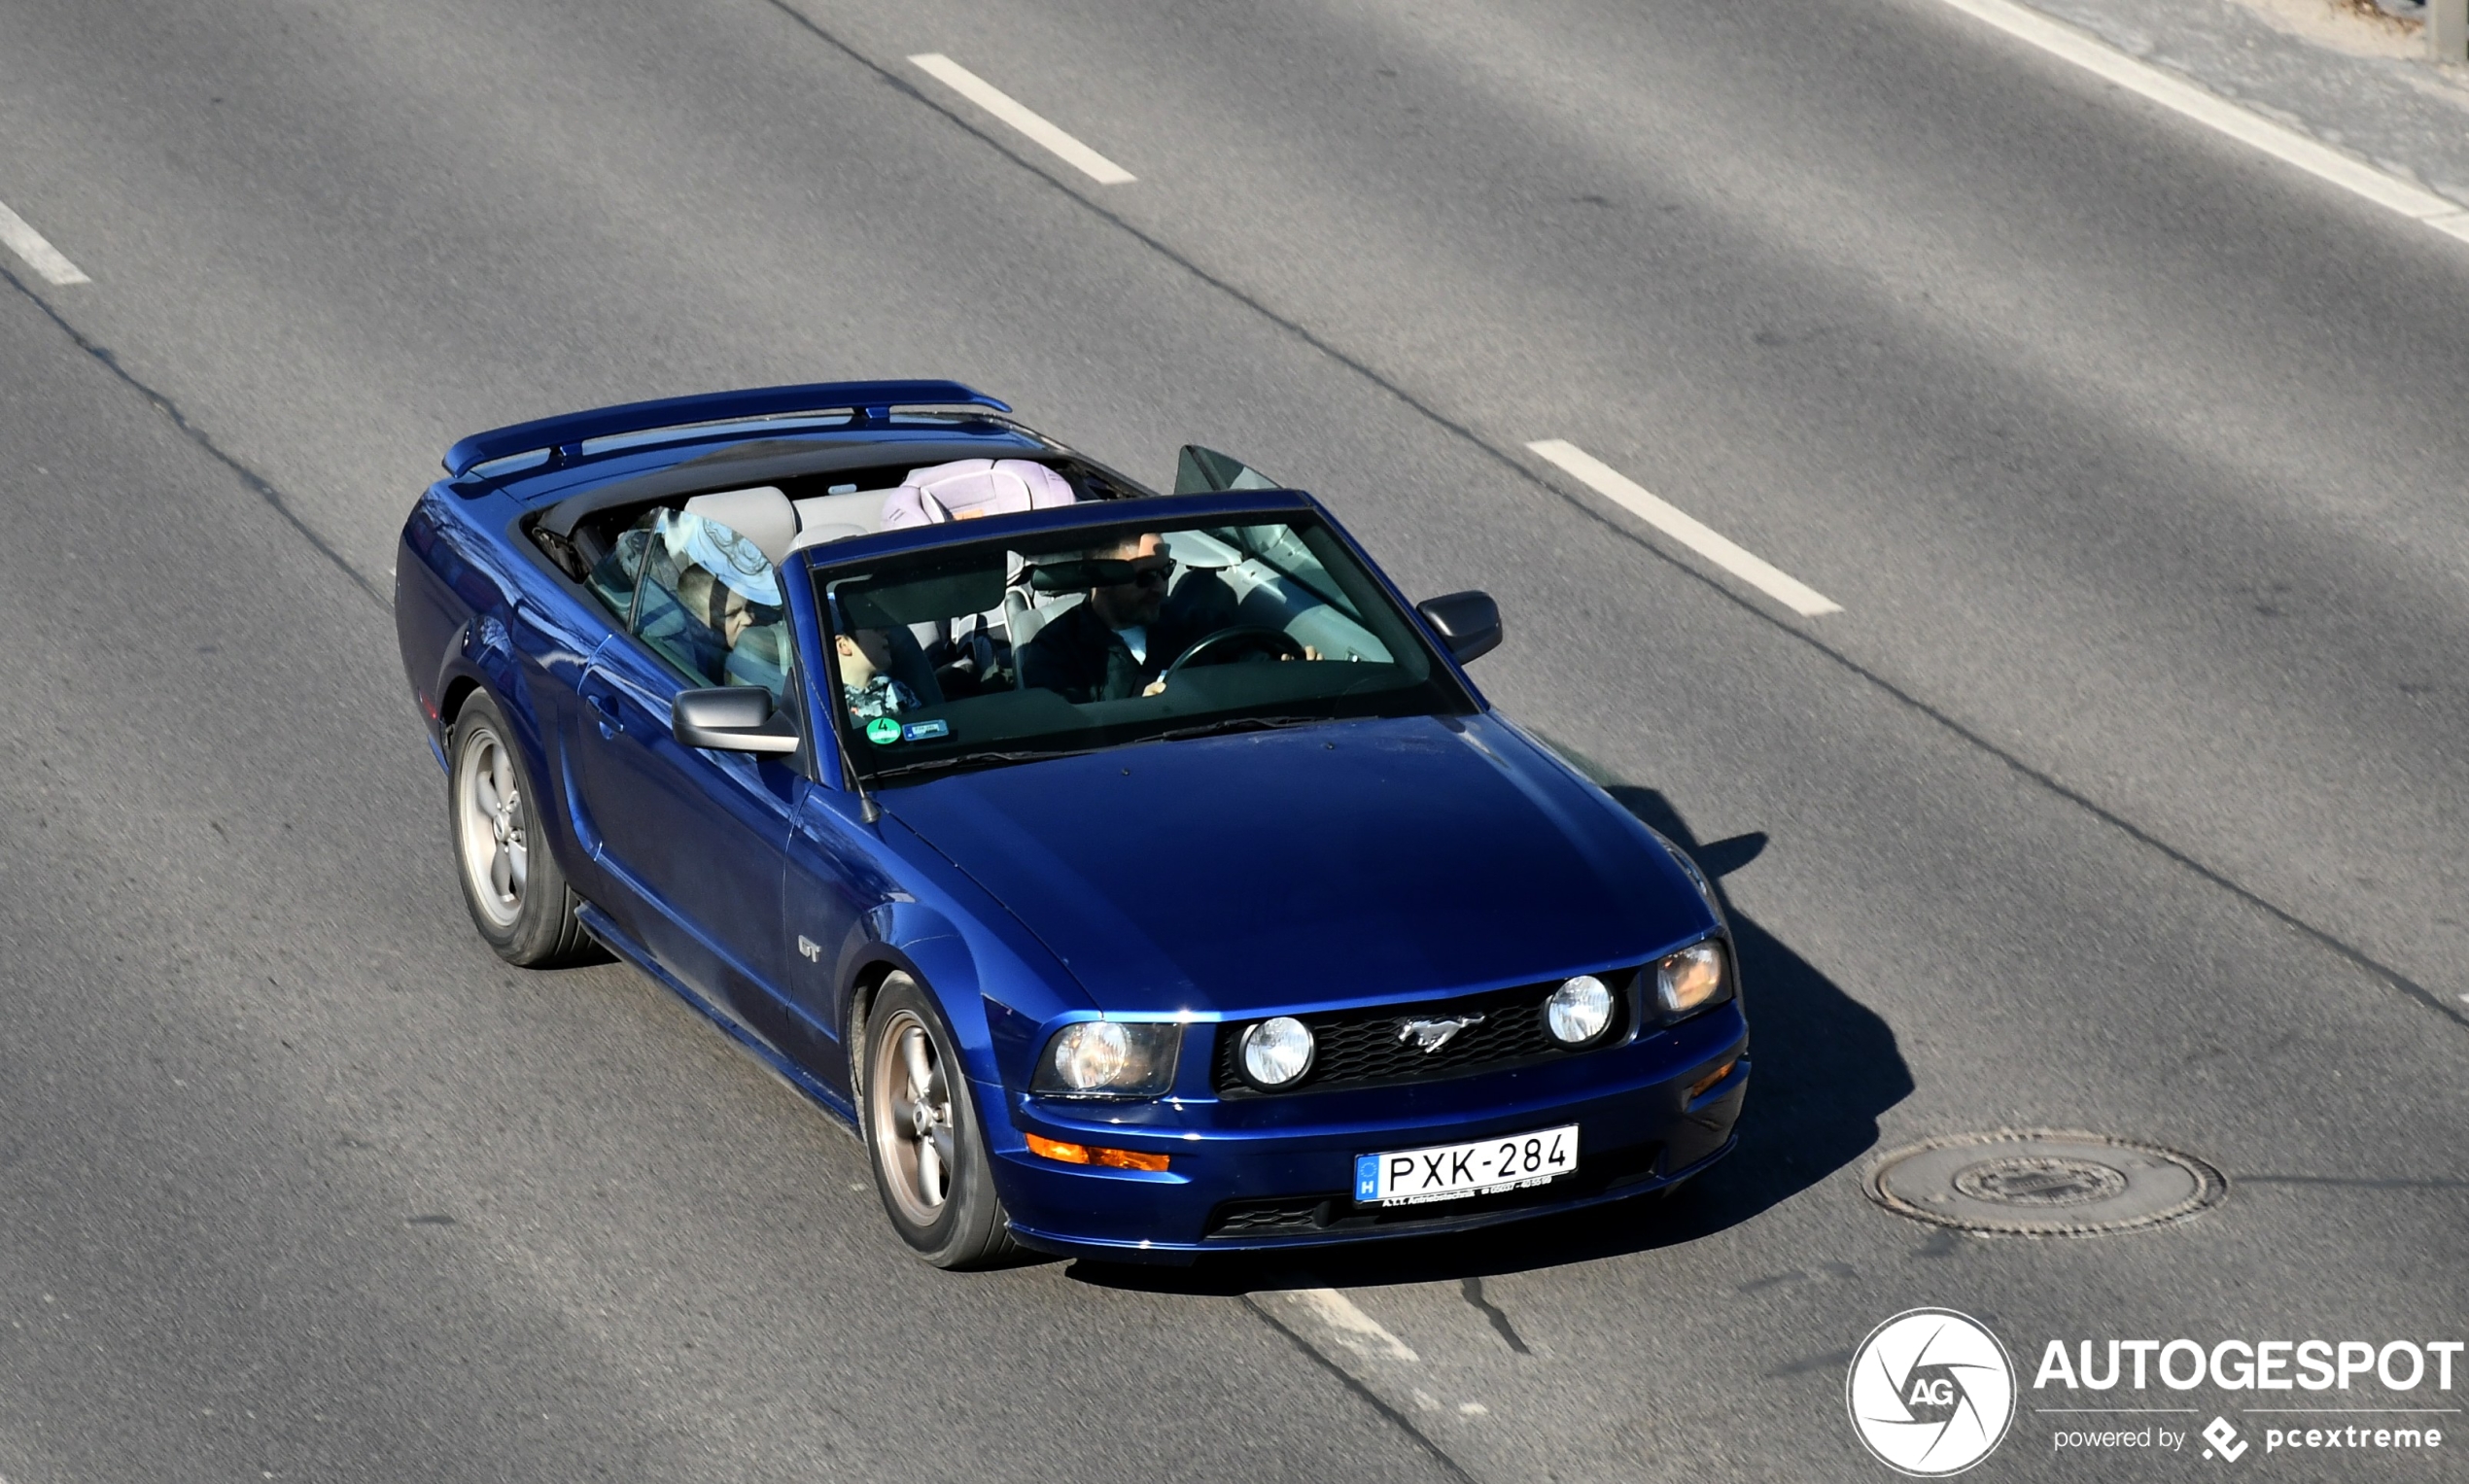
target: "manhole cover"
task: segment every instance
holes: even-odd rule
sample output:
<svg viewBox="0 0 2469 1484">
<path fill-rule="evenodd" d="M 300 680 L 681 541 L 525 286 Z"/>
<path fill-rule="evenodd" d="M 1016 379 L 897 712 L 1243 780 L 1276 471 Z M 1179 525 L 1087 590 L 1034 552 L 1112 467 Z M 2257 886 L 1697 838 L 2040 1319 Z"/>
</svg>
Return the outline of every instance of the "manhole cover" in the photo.
<svg viewBox="0 0 2469 1484">
<path fill-rule="evenodd" d="M 2216 1203 L 2227 1193 L 2227 1180 L 2211 1166 L 2187 1155 L 2097 1134 L 2056 1131 L 2005 1130 L 1931 1139 L 1886 1156 L 1871 1169 L 1866 1182 L 1869 1195 L 1889 1210 L 1914 1219 L 1984 1233 L 2042 1235 L 2096 1235 L 2138 1228 L 2183 1218 Z"/>
<path fill-rule="evenodd" d="M 2010 1206 L 2040 1207 L 2069 1207 L 2111 1199 L 2127 1191 L 2129 1183 L 2125 1173 L 2109 1165 L 2085 1160 L 2036 1156 L 1990 1158 L 1956 1170 L 1952 1182 L 1954 1190 L 1970 1198 Z"/>
</svg>

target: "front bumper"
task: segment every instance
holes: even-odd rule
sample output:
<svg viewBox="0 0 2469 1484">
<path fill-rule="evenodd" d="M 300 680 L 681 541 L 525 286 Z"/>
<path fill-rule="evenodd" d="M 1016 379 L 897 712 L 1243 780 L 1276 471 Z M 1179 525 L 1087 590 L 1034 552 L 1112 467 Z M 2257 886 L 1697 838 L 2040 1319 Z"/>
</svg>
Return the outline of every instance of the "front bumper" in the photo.
<svg viewBox="0 0 2469 1484">
<path fill-rule="evenodd" d="M 1746 1026 L 1734 1006 L 1623 1047 L 1537 1068 L 1382 1088 L 1141 1108 L 1135 1118 L 1100 1105 L 1060 1103 L 982 1087 L 981 1107 L 1009 1106 L 1013 1125 L 990 1128 L 996 1184 L 1021 1242 L 1049 1252 L 1115 1260 L 1187 1261 L 1203 1253 L 1305 1247 L 1461 1230 L 1620 1199 L 1679 1184 L 1728 1153 L 1749 1080 Z M 1352 1200 L 1353 1160 L 1359 1155 L 1498 1137 L 1571 1122 L 1581 1125 L 1579 1169 L 1547 1186 L 1418 1206 L 1359 1206 Z M 1061 1163 L 1029 1153 L 1025 1134 L 1171 1156 L 1166 1172 L 1125 1171 Z M 1691 1099 L 1687 1090 L 1729 1060 L 1723 1079 Z"/>
</svg>

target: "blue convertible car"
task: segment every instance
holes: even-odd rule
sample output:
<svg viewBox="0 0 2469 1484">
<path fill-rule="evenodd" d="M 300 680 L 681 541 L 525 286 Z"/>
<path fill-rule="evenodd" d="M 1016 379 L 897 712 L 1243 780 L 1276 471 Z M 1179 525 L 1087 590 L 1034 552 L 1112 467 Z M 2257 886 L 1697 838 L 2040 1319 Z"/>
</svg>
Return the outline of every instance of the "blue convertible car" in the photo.
<svg viewBox="0 0 2469 1484">
<path fill-rule="evenodd" d="M 1747 1083 L 1746 1033 L 1725 919 L 1691 862 L 1485 703 L 1461 668 L 1500 639 L 1498 609 L 1479 592 L 1408 604 L 1320 504 L 1207 449 L 1188 448 L 1165 496 L 1010 420 L 1002 402 L 951 382 L 897 382 L 722 393 L 552 418 L 463 439 L 404 526 L 395 597 L 401 654 L 446 778 L 453 861 L 478 932 L 515 964 L 568 963 L 605 947 L 669 985 L 861 1135 L 892 1227 L 928 1261 L 961 1267 L 1026 1247 L 1102 1258 L 1158 1260 L 1463 1228 L 1669 1189 L 1727 1152 Z"/>
</svg>

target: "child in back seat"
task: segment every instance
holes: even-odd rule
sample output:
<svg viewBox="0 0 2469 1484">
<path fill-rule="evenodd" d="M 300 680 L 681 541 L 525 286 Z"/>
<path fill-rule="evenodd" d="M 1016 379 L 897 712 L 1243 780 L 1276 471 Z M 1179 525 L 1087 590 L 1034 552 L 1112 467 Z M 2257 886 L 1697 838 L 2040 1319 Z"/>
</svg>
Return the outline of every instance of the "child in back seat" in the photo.
<svg viewBox="0 0 2469 1484">
<path fill-rule="evenodd" d="M 860 628 L 836 636 L 835 644 L 845 702 L 852 719 L 861 722 L 916 708 L 921 703 L 911 688 L 888 673 L 892 662 L 888 638 L 881 629 Z"/>
</svg>

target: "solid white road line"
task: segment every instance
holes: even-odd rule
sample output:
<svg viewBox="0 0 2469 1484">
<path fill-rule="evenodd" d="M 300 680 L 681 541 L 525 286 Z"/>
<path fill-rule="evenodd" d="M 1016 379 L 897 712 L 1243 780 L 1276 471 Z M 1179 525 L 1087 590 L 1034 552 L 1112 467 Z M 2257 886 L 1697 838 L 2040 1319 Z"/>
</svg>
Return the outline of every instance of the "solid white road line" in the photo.
<svg viewBox="0 0 2469 1484">
<path fill-rule="evenodd" d="M 909 61 L 1103 186 L 1130 183 L 1136 179 L 1131 174 L 942 53 L 911 54 Z"/>
<path fill-rule="evenodd" d="M 1527 443 L 1528 450 L 1548 461 L 1681 544 L 1803 616 L 1812 617 L 1844 611 L 1837 604 L 1661 500 L 1570 442 L 1552 439 Z"/>
<path fill-rule="evenodd" d="M 51 284 L 64 286 L 89 283 L 88 277 L 5 203 L 0 203 L 0 245 L 5 245 Z"/>
<path fill-rule="evenodd" d="M 2358 160 L 2298 131 L 2266 119 L 2185 79 L 2133 57 L 2083 31 L 2009 0 L 1943 0 L 1948 5 L 2133 92 L 2387 209 L 2463 240 L 2469 240 L 2469 208 Z"/>
</svg>

